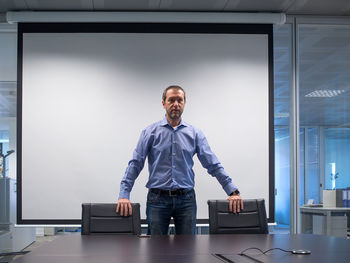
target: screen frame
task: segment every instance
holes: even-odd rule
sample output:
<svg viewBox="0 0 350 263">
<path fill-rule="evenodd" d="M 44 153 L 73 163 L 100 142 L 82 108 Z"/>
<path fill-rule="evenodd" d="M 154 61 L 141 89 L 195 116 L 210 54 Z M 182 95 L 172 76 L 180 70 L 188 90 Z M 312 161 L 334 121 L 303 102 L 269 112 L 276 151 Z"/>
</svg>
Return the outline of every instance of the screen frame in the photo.
<svg viewBox="0 0 350 263">
<path fill-rule="evenodd" d="M 18 23 L 18 39 L 17 82 L 18 87 L 17 94 L 17 224 L 30 225 L 77 225 L 81 224 L 81 220 L 77 220 L 27 219 L 23 219 L 22 214 L 22 113 L 23 91 L 23 34 L 28 33 L 173 33 L 196 34 L 265 34 L 268 38 L 268 100 L 269 139 L 269 207 L 268 222 L 275 222 L 275 182 L 274 159 L 274 87 L 273 78 L 274 74 L 273 63 L 273 24 L 252 24 L 206 23 Z M 197 224 L 208 224 L 209 219 L 197 219 Z M 144 219 L 141 223 L 146 223 Z"/>
</svg>

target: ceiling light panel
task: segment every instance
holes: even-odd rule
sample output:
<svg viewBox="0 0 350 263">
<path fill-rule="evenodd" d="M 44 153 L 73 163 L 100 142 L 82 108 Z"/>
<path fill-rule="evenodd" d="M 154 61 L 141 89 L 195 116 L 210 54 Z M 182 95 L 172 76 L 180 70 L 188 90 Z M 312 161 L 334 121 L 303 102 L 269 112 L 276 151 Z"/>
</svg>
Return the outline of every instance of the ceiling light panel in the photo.
<svg viewBox="0 0 350 263">
<path fill-rule="evenodd" d="M 126 1 L 104 0 L 93 0 L 94 8 L 95 10 L 116 11 L 142 11 L 157 10 L 159 7 L 161 0 L 140 0 Z"/>
<path fill-rule="evenodd" d="M 160 6 L 160 10 L 164 10 L 183 11 L 190 11 L 194 10 L 199 11 L 219 11 L 223 10 L 227 2 L 226 0 L 218 0 L 214 1 L 210 0 L 194 0 L 190 1 L 186 0 L 161 0 Z"/>
<path fill-rule="evenodd" d="M 59 11 L 77 11 L 79 10 L 84 11 L 89 10 L 90 12 L 93 8 L 93 5 L 92 0 L 64 0 L 58 1 L 36 0 L 25 0 L 25 2 L 30 10 L 49 10 L 54 11 L 52 10 Z"/>
<path fill-rule="evenodd" d="M 305 97 L 322 98 L 328 98 L 335 97 L 345 92 L 345 90 L 315 90 L 305 95 Z"/>
</svg>

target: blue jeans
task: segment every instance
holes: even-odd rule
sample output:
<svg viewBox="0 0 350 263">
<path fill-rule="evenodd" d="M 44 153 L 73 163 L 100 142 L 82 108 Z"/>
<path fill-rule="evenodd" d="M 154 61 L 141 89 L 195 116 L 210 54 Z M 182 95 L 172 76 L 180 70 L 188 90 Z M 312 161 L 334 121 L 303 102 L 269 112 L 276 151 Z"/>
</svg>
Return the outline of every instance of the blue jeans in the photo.
<svg viewBox="0 0 350 263">
<path fill-rule="evenodd" d="M 156 193 L 149 191 L 147 197 L 147 206 L 146 211 L 148 227 L 148 235 L 168 235 L 168 229 L 171 217 L 173 217 L 175 225 L 175 233 L 178 234 L 192 234 L 192 235 L 196 233 L 196 209 L 197 211 L 195 193 L 193 189 L 187 189 L 182 195 L 170 196 L 166 194 L 160 193 Z"/>
</svg>

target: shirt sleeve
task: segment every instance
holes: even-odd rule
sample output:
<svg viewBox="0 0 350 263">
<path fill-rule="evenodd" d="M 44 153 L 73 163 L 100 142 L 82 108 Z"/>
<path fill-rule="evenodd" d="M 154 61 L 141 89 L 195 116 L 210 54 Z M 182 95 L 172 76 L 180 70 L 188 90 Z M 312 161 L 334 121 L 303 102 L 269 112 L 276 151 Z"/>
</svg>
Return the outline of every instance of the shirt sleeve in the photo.
<svg viewBox="0 0 350 263">
<path fill-rule="evenodd" d="M 229 195 L 238 188 L 232 183 L 232 179 L 230 177 L 226 172 L 216 156 L 211 150 L 206 138 L 202 132 L 198 131 L 197 135 L 196 150 L 198 158 L 204 168 L 207 169 L 208 173 L 217 179 L 226 193 L 228 195 Z"/>
<path fill-rule="evenodd" d="M 144 163 L 146 158 L 148 154 L 147 137 L 146 132 L 147 131 L 143 130 L 140 137 L 135 150 L 134 150 L 132 158 L 129 162 L 122 180 L 120 184 L 120 189 L 119 198 L 117 199 L 125 198 L 130 199 L 130 193 L 136 179 L 139 175 L 144 166 Z"/>
</svg>

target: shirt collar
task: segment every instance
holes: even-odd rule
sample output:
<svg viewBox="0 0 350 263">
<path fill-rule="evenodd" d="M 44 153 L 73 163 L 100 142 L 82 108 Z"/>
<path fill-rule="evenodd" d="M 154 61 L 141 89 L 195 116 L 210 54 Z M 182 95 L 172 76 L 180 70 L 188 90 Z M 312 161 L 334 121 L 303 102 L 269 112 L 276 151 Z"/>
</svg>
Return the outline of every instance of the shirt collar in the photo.
<svg viewBox="0 0 350 263">
<path fill-rule="evenodd" d="M 168 126 L 172 127 L 169 123 L 166 117 L 165 117 L 161 120 L 160 125 L 163 126 L 170 125 Z M 182 126 L 187 127 L 188 125 L 187 123 L 183 121 L 183 120 L 182 118 L 178 126 L 176 127 L 180 127 Z"/>
</svg>

